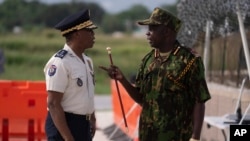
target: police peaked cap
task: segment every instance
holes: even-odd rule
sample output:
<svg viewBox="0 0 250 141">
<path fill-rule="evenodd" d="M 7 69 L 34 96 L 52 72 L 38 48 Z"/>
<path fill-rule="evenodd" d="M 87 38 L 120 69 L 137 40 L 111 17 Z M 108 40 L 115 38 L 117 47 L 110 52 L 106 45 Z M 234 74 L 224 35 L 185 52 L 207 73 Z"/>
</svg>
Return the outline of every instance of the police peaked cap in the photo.
<svg viewBox="0 0 250 141">
<path fill-rule="evenodd" d="M 66 17 L 56 25 L 55 24 L 55 28 L 61 31 L 61 33 L 63 36 L 71 32 L 79 30 L 84 28 L 91 29 L 96 29 L 97 27 L 90 19 L 90 11 L 88 10 L 83 10 L 79 12 L 68 16 Z"/>
</svg>

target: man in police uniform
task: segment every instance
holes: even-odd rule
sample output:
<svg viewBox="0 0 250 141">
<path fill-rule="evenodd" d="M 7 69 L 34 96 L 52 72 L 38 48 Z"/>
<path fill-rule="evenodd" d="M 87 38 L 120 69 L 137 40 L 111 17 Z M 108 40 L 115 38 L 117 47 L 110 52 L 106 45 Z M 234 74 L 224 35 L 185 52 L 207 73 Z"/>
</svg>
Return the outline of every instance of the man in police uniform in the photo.
<svg viewBox="0 0 250 141">
<path fill-rule="evenodd" d="M 198 56 L 189 48 L 181 46 L 179 42 L 176 39 L 177 34 L 181 25 L 181 21 L 169 12 L 159 8 L 155 8 L 149 19 L 144 20 L 137 22 L 141 25 L 148 25 L 148 31 L 146 34 L 150 44 L 154 49 L 144 57 L 141 64 L 136 77 L 135 87 L 132 86 L 117 66 L 112 66 L 108 68 L 101 66 L 99 67 L 108 72 L 110 77 L 119 80 L 132 98 L 142 106 L 139 124 L 139 141 L 199 141 L 204 117 L 205 107 L 205 102 L 210 99 L 210 96 L 204 76 L 204 69 L 201 57 Z"/>
<path fill-rule="evenodd" d="M 62 36 L 65 36 L 66 42 L 63 49 L 54 54 L 47 63 L 44 70 L 46 81 L 46 87 L 48 94 L 47 100 L 48 116 L 47 116 L 45 128 L 48 141 L 91 141 L 95 133 L 96 128 L 96 124 L 94 104 L 94 73 L 92 60 L 84 54 L 85 50 L 93 47 L 95 38 L 93 29 L 97 28 L 90 19 L 89 10 L 83 10 L 65 18 L 54 27 L 61 31 Z"/>
</svg>

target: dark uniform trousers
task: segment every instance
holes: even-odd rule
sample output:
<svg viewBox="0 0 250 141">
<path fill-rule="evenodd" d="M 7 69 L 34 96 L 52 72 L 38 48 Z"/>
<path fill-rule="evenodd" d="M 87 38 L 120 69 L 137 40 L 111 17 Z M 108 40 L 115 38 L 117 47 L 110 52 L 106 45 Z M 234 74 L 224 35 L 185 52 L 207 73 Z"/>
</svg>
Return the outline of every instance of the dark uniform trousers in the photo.
<svg viewBox="0 0 250 141">
<path fill-rule="evenodd" d="M 90 121 L 88 120 L 87 119 L 85 115 L 78 115 L 70 113 L 65 112 L 65 116 L 66 118 L 67 124 L 75 140 L 76 141 L 92 141 L 91 135 L 90 132 Z M 45 124 L 45 130 L 47 138 L 48 141 L 64 141 L 61 135 L 55 126 L 51 117 L 50 113 L 48 112 Z"/>
</svg>

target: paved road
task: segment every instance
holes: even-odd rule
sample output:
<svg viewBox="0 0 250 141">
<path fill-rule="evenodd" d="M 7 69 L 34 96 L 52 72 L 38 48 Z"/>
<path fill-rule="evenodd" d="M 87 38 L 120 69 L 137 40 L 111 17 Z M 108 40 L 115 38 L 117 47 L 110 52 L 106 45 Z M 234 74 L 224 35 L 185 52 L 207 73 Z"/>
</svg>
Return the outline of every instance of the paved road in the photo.
<svg viewBox="0 0 250 141">
<path fill-rule="evenodd" d="M 95 95 L 95 106 L 96 110 L 112 110 L 112 98 L 110 94 L 106 94 L 104 95 Z"/>
<path fill-rule="evenodd" d="M 114 123 L 113 120 L 112 102 L 112 98 L 111 95 L 106 95 L 106 94 L 104 95 L 96 95 L 95 98 L 96 115 L 97 121 L 97 126 L 98 130 L 97 130 L 94 138 L 93 141 L 110 141 L 107 136 L 104 132 L 104 129 L 110 126 Z"/>
<path fill-rule="evenodd" d="M 106 134 L 105 134 L 104 130 L 108 127 L 112 125 L 113 125 L 114 121 L 113 123 L 113 112 L 111 110 L 99 111 L 97 109 L 96 113 L 97 123 L 97 127 L 98 129 L 97 130 L 94 138 L 93 141 L 112 141 L 108 139 L 108 135 Z"/>
</svg>

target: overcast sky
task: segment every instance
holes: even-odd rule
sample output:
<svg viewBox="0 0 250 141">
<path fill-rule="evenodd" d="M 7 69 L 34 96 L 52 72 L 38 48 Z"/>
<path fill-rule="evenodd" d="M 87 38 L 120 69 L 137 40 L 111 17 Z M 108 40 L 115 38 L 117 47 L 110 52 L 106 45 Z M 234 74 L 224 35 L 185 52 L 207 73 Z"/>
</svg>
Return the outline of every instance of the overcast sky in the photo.
<svg viewBox="0 0 250 141">
<path fill-rule="evenodd" d="M 175 0 L 82 0 L 85 2 L 95 2 L 99 3 L 101 7 L 103 7 L 106 11 L 111 13 L 115 13 L 129 9 L 132 5 L 137 4 L 142 4 L 148 8 L 148 9 L 152 11 L 155 7 L 160 6 L 166 4 L 173 4 L 177 1 Z M 66 2 L 70 2 L 72 0 L 40 0 L 41 2 L 50 3 Z"/>
</svg>

